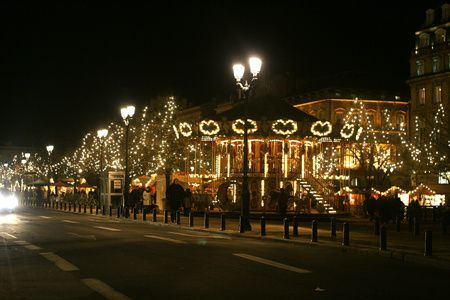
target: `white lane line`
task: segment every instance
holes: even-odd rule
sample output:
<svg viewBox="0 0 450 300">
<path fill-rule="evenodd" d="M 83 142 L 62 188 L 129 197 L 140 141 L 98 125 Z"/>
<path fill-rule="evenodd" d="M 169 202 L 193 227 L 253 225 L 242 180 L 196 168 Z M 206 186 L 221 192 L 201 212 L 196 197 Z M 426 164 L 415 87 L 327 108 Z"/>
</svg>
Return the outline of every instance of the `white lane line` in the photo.
<svg viewBox="0 0 450 300">
<path fill-rule="evenodd" d="M 75 237 L 80 238 L 92 240 L 96 240 L 96 237 L 93 235 L 81 235 L 76 233 L 70 232 L 68 232 L 66 233 Z"/>
<path fill-rule="evenodd" d="M 52 252 L 47 252 L 45 253 L 40 253 L 41 256 L 54 263 L 59 268 L 64 271 L 76 271 L 80 269 L 63 258 L 57 255 Z"/>
<path fill-rule="evenodd" d="M 169 233 L 177 235 L 189 237 L 202 238 L 207 238 L 224 239 L 231 240 L 231 238 L 230 237 L 215 235 L 207 235 L 191 234 L 176 232 L 167 232 Z"/>
<path fill-rule="evenodd" d="M 0 232 L 0 236 L 1 236 L 6 239 L 17 239 L 17 237 L 11 234 L 4 232 Z"/>
<path fill-rule="evenodd" d="M 53 217 L 45 216 L 38 216 L 45 219 L 50 219 Z"/>
<path fill-rule="evenodd" d="M 25 241 L 19 240 L 13 242 L 16 243 L 14 244 L 20 245 L 29 250 L 38 250 L 42 249 L 42 248 L 29 243 Z"/>
<path fill-rule="evenodd" d="M 66 220 L 61 220 L 62 222 L 74 224 L 78 224 L 79 222 L 78 221 Z"/>
<path fill-rule="evenodd" d="M 183 241 L 169 238 L 153 235 L 144 235 L 144 237 L 156 239 L 167 241 L 179 244 L 184 244 L 187 242 Z"/>
<path fill-rule="evenodd" d="M 114 228 L 99 226 L 94 226 L 92 227 L 105 230 L 112 231 L 120 231 L 122 230 Z"/>
<path fill-rule="evenodd" d="M 298 273 L 303 273 L 301 274 L 307 273 L 311 273 L 311 271 L 287 265 L 273 261 L 258 257 L 246 254 L 240 253 L 234 253 L 233 255 L 246 259 L 264 264 L 278 268 Z"/>
<path fill-rule="evenodd" d="M 125 295 L 115 290 L 111 287 L 105 283 L 97 279 L 93 278 L 84 278 L 86 279 L 81 279 L 82 282 L 90 288 L 98 293 L 107 299 L 112 300 L 127 300 L 132 299 Z"/>
</svg>

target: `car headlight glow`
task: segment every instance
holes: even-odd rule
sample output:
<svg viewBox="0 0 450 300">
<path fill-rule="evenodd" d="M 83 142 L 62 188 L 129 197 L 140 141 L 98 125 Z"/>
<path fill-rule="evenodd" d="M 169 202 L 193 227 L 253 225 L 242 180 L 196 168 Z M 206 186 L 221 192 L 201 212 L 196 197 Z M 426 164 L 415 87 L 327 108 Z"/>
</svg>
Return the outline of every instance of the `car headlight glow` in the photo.
<svg viewBox="0 0 450 300">
<path fill-rule="evenodd" d="M 18 200 L 16 196 L 12 195 L 7 196 L 1 195 L 0 198 L 0 209 L 13 209 L 17 207 L 18 205 Z"/>
</svg>

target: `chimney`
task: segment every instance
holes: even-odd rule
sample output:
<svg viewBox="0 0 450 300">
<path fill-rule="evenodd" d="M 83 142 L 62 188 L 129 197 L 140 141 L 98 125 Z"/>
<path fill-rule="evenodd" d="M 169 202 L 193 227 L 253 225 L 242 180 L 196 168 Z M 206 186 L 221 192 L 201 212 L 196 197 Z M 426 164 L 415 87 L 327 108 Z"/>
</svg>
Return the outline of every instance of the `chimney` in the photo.
<svg viewBox="0 0 450 300">
<path fill-rule="evenodd" d="M 441 6 L 442 16 L 442 21 L 447 21 L 449 19 L 450 15 L 450 4 L 446 3 Z"/>
<path fill-rule="evenodd" d="M 430 24 L 431 26 L 434 21 L 434 13 L 435 13 L 434 9 L 430 9 L 426 10 L 426 23 L 425 25 L 429 26 Z"/>
</svg>

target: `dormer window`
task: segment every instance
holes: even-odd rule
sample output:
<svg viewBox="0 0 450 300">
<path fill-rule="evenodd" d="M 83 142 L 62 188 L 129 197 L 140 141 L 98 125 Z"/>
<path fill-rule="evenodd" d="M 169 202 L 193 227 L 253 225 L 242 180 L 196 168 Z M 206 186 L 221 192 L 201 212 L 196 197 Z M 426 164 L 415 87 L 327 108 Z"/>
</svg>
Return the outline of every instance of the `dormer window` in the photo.
<svg viewBox="0 0 450 300">
<path fill-rule="evenodd" d="M 434 58 L 433 56 L 432 63 L 432 71 L 435 72 L 439 72 L 440 70 L 440 58 L 436 56 Z"/>
<path fill-rule="evenodd" d="M 416 63 L 416 72 L 417 76 L 420 76 L 424 74 L 424 64 L 423 60 L 417 60 Z M 450 57 L 450 54 L 449 55 Z"/>
</svg>

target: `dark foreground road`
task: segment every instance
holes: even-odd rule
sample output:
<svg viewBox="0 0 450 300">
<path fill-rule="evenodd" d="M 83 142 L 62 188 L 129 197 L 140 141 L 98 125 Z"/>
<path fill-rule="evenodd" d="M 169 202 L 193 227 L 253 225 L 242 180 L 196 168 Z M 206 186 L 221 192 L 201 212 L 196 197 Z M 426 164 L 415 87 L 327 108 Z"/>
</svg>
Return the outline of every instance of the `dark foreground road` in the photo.
<svg viewBox="0 0 450 300">
<path fill-rule="evenodd" d="M 362 254 L 325 247 L 256 240 L 182 229 L 175 226 L 135 223 L 128 221 L 38 209 L 24 209 L 12 215 L 0 215 L 0 299 L 283 299 L 445 299 L 448 295 L 449 271 L 442 269 L 412 264 L 370 254 Z"/>
</svg>

